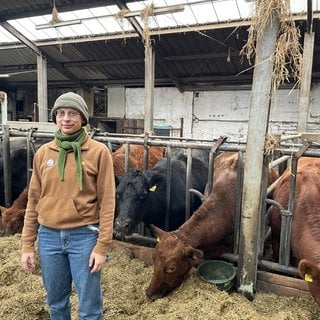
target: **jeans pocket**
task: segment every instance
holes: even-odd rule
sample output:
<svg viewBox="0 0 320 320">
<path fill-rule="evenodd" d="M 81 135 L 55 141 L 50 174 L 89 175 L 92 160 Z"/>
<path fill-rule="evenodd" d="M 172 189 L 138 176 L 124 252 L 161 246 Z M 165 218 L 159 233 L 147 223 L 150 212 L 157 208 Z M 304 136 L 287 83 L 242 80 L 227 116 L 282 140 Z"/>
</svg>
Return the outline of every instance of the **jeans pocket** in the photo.
<svg viewBox="0 0 320 320">
<path fill-rule="evenodd" d="M 96 233 L 99 233 L 99 225 L 97 224 L 93 224 L 95 225 L 91 224 L 86 226 L 89 230 L 90 230 Z"/>
</svg>

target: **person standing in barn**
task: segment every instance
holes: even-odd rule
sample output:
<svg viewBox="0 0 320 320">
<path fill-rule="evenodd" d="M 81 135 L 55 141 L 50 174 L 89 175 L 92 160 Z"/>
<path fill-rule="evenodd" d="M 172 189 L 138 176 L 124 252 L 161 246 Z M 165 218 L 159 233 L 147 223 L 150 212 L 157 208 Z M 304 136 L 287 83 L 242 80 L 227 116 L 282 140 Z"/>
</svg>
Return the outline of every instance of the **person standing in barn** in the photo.
<svg viewBox="0 0 320 320">
<path fill-rule="evenodd" d="M 89 117 L 87 104 L 81 96 L 72 92 L 67 92 L 57 98 L 51 112 L 52 118 L 58 128 L 52 141 L 44 145 L 36 152 L 33 162 L 33 171 L 29 186 L 28 201 L 22 234 L 22 266 L 26 271 L 31 272 L 35 269 L 36 263 L 35 243 L 38 238 L 38 251 L 43 282 L 47 295 L 47 302 L 52 320 L 71 320 L 70 302 L 69 298 L 72 291 L 72 283 L 74 283 L 79 301 L 78 313 L 80 319 L 103 319 L 103 307 L 101 283 L 101 271 L 106 261 L 108 245 L 112 242 L 113 225 L 115 204 L 115 181 L 111 153 L 105 145 L 91 138 L 84 129 Z"/>
</svg>

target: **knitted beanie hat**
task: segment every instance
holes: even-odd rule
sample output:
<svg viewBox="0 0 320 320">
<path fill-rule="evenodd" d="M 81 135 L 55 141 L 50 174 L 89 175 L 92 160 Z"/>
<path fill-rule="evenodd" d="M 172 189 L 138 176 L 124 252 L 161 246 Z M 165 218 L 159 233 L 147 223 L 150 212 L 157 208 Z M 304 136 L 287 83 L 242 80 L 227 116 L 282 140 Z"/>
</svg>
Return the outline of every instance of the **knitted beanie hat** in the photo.
<svg viewBox="0 0 320 320">
<path fill-rule="evenodd" d="M 87 125 L 89 118 L 88 107 L 84 99 L 79 95 L 75 93 L 71 92 L 68 92 L 61 95 L 57 98 L 51 111 L 51 116 L 55 124 L 56 122 L 56 117 L 55 112 L 60 108 L 71 108 L 76 110 L 80 112 L 83 117 L 84 121 L 83 126 Z"/>
</svg>

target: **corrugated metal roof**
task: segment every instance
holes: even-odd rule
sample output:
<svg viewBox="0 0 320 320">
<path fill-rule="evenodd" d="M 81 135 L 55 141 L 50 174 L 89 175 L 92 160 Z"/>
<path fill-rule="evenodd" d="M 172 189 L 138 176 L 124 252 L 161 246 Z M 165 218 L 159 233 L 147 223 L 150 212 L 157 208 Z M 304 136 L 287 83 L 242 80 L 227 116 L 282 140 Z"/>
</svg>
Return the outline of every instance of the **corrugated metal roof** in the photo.
<svg viewBox="0 0 320 320">
<path fill-rule="evenodd" d="M 39 30 L 35 30 L 35 24 L 47 23 L 52 17 L 52 4 L 42 0 L 26 1 L 19 0 L 12 2 L 0 0 L 0 21 L 7 21 L 28 39 L 34 43 L 48 59 L 48 86 L 77 85 L 63 70 L 67 71 L 80 81 L 90 87 L 106 86 L 112 84 L 123 84 L 129 86 L 140 86 L 144 84 L 144 45 L 134 25 L 124 18 L 124 23 L 113 15 L 126 5 L 131 12 L 138 12 L 151 2 L 93 1 L 55 1 L 58 11 L 63 21 L 78 19 L 84 19 L 80 25 Z M 203 89 L 228 84 L 251 84 L 252 70 L 246 59 L 242 60 L 239 54 L 247 39 L 248 18 L 254 2 L 243 0 L 181 0 L 185 5 L 184 11 L 162 15 L 155 15 L 149 18 L 148 24 L 156 56 L 155 85 L 173 85 L 178 81 L 184 90 L 195 89 Z M 0 87 L 15 87 L 36 86 L 37 78 L 36 70 L 37 66 L 36 53 L 23 44 L 15 43 L 5 46 L 1 42 L 6 38 L 0 37 Z M 295 4 L 294 10 L 305 14 L 296 22 L 303 36 L 306 29 L 307 1 L 290 0 Z M 313 77 L 318 79 L 320 72 L 319 55 L 315 53 Z M 168 7 L 178 2 L 174 0 L 158 0 L 155 4 L 159 7 Z M 141 16 L 134 16 L 140 27 L 144 25 Z M 319 50 L 320 39 L 317 31 L 315 50 Z M 314 30 L 320 30 L 319 22 L 316 18 L 313 24 Z M 319 8 L 319 0 L 312 0 L 313 9 Z M 87 18 L 98 15 L 106 17 L 93 20 Z M 0 34 L 9 33 L 0 27 Z M 9 74 L 8 78 L 1 78 L 1 74 Z M 39 19 L 34 16 L 47 14 Z M 12 19 L 25 19 L 16 21 Z M 40 31 L 41 37 L 37 38 Z"/>
</svg>

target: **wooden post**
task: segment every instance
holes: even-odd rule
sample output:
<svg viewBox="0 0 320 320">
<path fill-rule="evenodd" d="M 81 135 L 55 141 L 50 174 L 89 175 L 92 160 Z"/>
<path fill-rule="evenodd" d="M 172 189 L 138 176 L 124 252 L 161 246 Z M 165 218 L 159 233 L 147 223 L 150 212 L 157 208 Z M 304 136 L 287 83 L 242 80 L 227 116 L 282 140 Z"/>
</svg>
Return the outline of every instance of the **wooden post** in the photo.
<svg viewBox="0 0 320 320">
<path fill-rule="evenodd" d="M 48 122 L 48 115 L 47 82 L 47 62 L 46 58 L 41 55 L 37 55 L 37 65 L 38 73 L 37 71 L 38 83 L 38 116 L 39 122 Z"/>
<path fill-rule="evenodd" d="M 312 73 L 313 58 L 314 46 L 314 39 L 315 35 L 313 31 L 312 33 L 305 33 L 304 38 L 303 58 L 302 65 L 301 85 L 300 90 L 299 99 L 298 122 L 298 132 L 307 132 L 307 125 L 309 112 L 310 92 Z"/>
<path fill-rule="evenodd" d="M 8 105 L 7 96 L 6 92 L 2 91 L 0 91 L 0 97 L 1 115 L 1 124 L 5 125 L 6 123 L 7 125 L 8 118 L 7 120 L 8 112 Z"/>
<path fill-rule="evenodd" d="M 261 187 L 262 183 L 265 141 L 269 118 L 269 108 L 271 85 L 273 66 L 273 62 L 270 58 L 274 52 L 279 26 L 279 21 L 277 17 L 272 17 L 262 32 L 263 36 L 257 42 L 255 67 L 253 77 L 252 91 L 248 126 L 246 156 L 246 161 L 244 171 L 244 176 L 242 200 L 242 207 L 240 227 L 240 240 L 238 270 L 238 291 L 242 293 L 248 298 L 253 298 L 256 283 L 257 271 L 257 263 L 260 215 L 261 193 Z"/>
<path fill-rule="evenodd" d="M 145 113 L 144 132 L 148 132 L 153 131 L 154 105 L 154 80 L 155 74 L 154 76 L 155 66 L 155 57 L 154 50 L 150 42 L 150 39 L 146 39 L 145 50 L 145 84 L 144 105 Z"/>
</svg>

